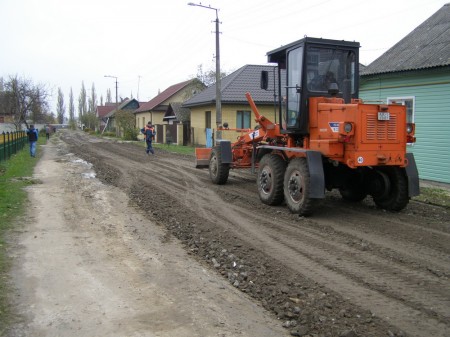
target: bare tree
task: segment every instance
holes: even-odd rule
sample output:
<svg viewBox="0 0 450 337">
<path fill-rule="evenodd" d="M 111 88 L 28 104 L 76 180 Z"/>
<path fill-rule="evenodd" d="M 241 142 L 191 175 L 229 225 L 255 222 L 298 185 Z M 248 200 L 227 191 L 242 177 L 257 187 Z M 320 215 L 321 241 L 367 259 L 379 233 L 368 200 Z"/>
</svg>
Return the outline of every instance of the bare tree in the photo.
<svg viewBox="0 0 450 337">
<path fill-rule="evenodd" d="M 20 130 L 24 123 L 28 129 L 28 124 L 27 119 L 31 119 L 33 123 L 40 122 L 45 122 L 48 117 L 48 92 L 44 85 L 34 85 L 30 79 L 24 79 L 20 78 L 17 76 L 11 76 L 7 81 L 3 83 L 4 91 L 1 92 L 0 112 L 5 115 L 9 115 L 17 130 Z"/>
<path fill-rule="evenodd" d="M 64 96 L 63 92 L 62 92 L 61 88 L 58 88 L 57 107 L 57 119 L 59 124 L 64 124 L 65 111 Z"/>
<path fill-rule="evenodd" d="M 195 77 L 205 85 L 208 87 L 216 83 L 216 71 L 212 69 L 205 71 L 203 70 L 203 66 L 201 63 L 197 68 L 197 74 Z M 221 79 L 228 75 L 227 74 L 226 72 L 221 71 L 220 77 Z"/>
</svg>

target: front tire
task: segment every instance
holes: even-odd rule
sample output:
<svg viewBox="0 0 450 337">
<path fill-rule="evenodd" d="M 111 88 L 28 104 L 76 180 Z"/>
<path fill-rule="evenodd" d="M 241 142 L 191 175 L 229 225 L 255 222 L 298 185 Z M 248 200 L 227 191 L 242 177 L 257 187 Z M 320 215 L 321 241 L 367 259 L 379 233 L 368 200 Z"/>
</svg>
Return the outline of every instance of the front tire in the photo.
<svg viewBox="0 0 450 337">
<path fill-rule="evenodd" d="M 305 216 L 312 214 L 314 208 L 321 199 L 312 199 L 310 196 L 311 192 L 310 181 L 310 176 L 306 158 L 295 158 L 290 161 L 287 167 L 284 177 L 284 197 L 289 210 L 293 213 Z"/>
<path fill-rule="evenodd" d="M 261 201 L 265 204 L 270 205 L 280 205 L 284 198 L 283 189 L 283 183 L 286 166 L 286 162 L 279 155 L 273 154 L 265 154 L 259 163 L 259 166 L 257 180 L 258 193 Z"/>
<path fill-rule="evenodd" d="M 211 180 L 214 184 L 222 185 L 226 183 L 229 177 L 229 173 L 230 165 L 222 163 L 222 156 L 220 147 L 214 147 L 211 152 L 209 166 L 209 172 Z"/>
</svg>

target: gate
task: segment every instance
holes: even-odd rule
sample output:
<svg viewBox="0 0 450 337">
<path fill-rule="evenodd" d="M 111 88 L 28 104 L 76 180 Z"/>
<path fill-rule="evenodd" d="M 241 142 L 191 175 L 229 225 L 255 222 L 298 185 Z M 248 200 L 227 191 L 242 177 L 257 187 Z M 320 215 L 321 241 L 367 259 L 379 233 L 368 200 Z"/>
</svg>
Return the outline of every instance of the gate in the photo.
<svg viewBox="0 0 450 337">
<path fill-rule="evenodd" d="M 166 124 L 166 143 L 169 144 L 177 144 L 177 125 L 179 124 L 171 124 L 173 125 L 168 124 L 167 126 Z"/>
</svg>

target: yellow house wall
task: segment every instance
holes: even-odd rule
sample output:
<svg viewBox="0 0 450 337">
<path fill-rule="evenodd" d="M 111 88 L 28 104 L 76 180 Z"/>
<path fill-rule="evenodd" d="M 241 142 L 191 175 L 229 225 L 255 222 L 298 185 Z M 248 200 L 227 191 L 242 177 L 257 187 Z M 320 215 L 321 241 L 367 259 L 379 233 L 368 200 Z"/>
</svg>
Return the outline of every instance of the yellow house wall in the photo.
<svg viewBox="0 0 450 337">
<path fill-rule="evenodd" d="M 136 122 L 136 127 L 140 129 L 144 127 L 150 119 L 150 112 L 143 112 L 141 113 L 137 113 L 135 114 Z"/>
<path fill-rule="evenodd" d="M 152 124 L 157 125 L 165 124 L 165 122 L 163 122 L 163 119 L 165 112 L 157 112 L 153 111 L 152 114 Z"/>
<path fill-rule="evenodd" d="M 190 108 L 191 114 L 191 126 L 193 135 L 192 136 L 194 144 L 201 145 L 206 145 L 205 116 L 205 111 L 211 111 L 211 126 L 215 131 L 216 127 L 216 112 L 215 105 L 207 106 Z M 253 114 L 251 115 L 250 128 L 253 129 L 256 125 L 254 115 L 249 105 L 222 105 L 222 123 L 227 122 L 230 129 L 236 128 L 236 121 L 237 111 L 249 111 Z M 274 122 L 275 120 L 274 106 L 263 105 L 265 106 L 258 106 L 259 113 Z M 242 133 L 234 131 L 222 131 L 222 139 L 226 139 L 232 142 L 236 141 L 237 137 Z"/>
<path fill-rule="evenodd" d="M 136 127 L 142 128 L 146 125 L 148 121 L 152 121 L 153 125 L 165 125 L 166 123 L 163 119 L 165 112 L 155 111 L 148 111 L 135 114 L 136 122 Z M 177 102 L 183 102 L 192 97 L 194 91 L 198 91 L 198 85 L 194 83 L 189 85 L 166 100 L 161 103 L 161 105 L 167 105 L 167 107 L 170 103 Z M 142 118 L 146 119 L 142 122 Z"/>
</svg>

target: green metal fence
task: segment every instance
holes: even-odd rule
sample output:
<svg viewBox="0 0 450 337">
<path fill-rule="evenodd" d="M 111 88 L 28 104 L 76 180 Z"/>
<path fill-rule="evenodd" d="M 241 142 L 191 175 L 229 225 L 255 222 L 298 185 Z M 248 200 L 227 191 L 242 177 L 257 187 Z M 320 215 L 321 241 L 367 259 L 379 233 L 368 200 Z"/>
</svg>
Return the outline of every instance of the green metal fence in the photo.
<svg viewBox="0 0 450 337">
<path fill-rule="evenodd" d="M 2 132 L 0 135 L 0 161 L 9 159 L 12 155 L 16 153 L 24 147 L 27 141 L 27 136 L 25 131 L 14 131 L 12 132 Z"/>
</svg>

